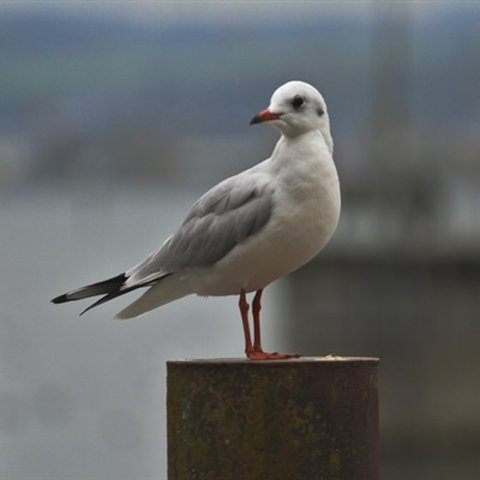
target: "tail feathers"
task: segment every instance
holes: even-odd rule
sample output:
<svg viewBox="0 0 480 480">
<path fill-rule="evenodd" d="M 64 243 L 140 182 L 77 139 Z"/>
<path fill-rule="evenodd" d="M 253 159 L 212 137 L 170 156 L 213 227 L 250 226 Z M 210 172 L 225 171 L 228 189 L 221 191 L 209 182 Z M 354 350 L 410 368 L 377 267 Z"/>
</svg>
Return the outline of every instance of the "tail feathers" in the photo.
<svg viewBox="0 0 480 480">
<path fill-rule="evenodd" d="M 115 319 L 128 319 L 137 317 L 151 310 L 192 293 L 190 286 L 179 277 L 172 275 L 167 278 L 163 277 L 162 281 L 154 284 L 141 296 L 116 315 Z"/>
<path fill-rule="evenodd" d="M 147 287 L 152 285 L 152 281 L 143 282 L 127 287 L 122 284 L 117 291 L 113 291 L 102 297 L 98 300 L 89 306 L 80 313 L 80 316 L 92 309 L 104 303 L 117 297 L 142 287 Z M 159 278 L 161 279 L 168 275 Z"/>
<path fill-rule="evenodd" d="M 110 293 L 102 297 L 98 300 L 83 310 L 80 314 L 80 316 L 81 316 L 88 311 L 106 302 L 132 290 L 139 287 L 133 287 L 128 289 L 118 290 Z"/>
<path fill-rule="evenodd" d="M 121 274 L 106 280 L 89 285 L 80 288 L 59 296 L 52 299 L 52 303 L 58 304 L 82 299 L 103 294 L 110 294 L 118 291 L 127 279 L 126 275 L 123 273 Z"/>
<path fill-rule="evenodd" d="M 56 304 L 68 302 L 105 294 L 105 295 L 82 311 L 79 315 L 82 315 L 91 309 L 124 294 L 142 287 L 152 286 L 156 282 L 170 276 L 172 274 L 162 274 L 155 278 L 153 277 L 149 278 L 143 282 L 139 282 L 133 285 L 127 286 L 125 284 L 128 277 L 123 273 L 115 277 L 93 284 L 89 285 L 67 293 L 54 298 L 52 302 Z"/>
</svg>

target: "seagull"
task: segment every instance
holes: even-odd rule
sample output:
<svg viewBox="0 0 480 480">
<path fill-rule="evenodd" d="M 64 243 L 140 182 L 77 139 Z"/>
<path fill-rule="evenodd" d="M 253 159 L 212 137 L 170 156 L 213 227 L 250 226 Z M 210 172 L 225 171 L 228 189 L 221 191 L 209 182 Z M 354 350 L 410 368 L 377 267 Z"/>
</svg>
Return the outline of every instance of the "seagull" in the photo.
<svg viewBox="0 0 480 480">
<path fill-rule="evenodd" d="M 117 276 L 69 292 L 52 299 L 55 304 L 103 295 L 100 299 L 85 309 L 81 314 L 119 296 L 140 288 L 147 288 L 144 294 L 120 312 L 116 318 L 123 319 L 133 318 L 158 307 L 193 293 L 203 297 L 238 295 L 245 342 L 245 355 L 252 360 L 272 360 L 298 357 L 297 354 L 268 353 L 263 350 L 260 329 L 261 298 L 264 288 L 275 280 L 299 268 L 318 254 L 326 245 L 335 231 L 339 219 L 341 200 L 338 174 L 333 159 L 333 144 L 326 104 L 320 92 L 310 84 L 300 81 L 290 81 L 279 87 L 272 95 L 269 106 L 254 116 L 249 124 L 269 123 L 282 134 L 270 157 L 250 168 L 217 184 L 194 203 L 178 230 L 165 240 L 163 244 L 138 264 Z M 250 333 L 249 316 L 250 306 L 245 295 L 255 292 L 252 303 L 253 329 L 253 341 Z"/>
</svg>

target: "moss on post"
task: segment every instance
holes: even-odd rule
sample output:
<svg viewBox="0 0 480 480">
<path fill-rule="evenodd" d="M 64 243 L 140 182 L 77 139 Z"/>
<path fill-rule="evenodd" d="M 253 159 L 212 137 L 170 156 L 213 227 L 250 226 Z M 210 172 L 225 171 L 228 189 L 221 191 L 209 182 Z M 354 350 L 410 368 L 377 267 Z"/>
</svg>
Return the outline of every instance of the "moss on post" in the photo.
<svg viewBox="0 0 480 480">
<path fill-rule="evenodd" d="M 378 480 L 378 399 L 376 373 L 378 359 L 366 358 L 322 357 L 256 362 L 245 360 L 204 360 L 167 362 L 168 468 L 168 480 L 175 480 Z"/>
</svg>

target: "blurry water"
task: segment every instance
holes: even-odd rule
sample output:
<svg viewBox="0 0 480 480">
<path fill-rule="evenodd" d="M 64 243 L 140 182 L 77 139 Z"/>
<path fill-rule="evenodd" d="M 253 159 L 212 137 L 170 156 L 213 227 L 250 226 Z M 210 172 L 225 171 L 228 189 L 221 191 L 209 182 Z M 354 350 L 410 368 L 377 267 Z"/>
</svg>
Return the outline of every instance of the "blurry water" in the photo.
<svg viewBox="0 0 480 480">
<path fill-rule="evenodd" d="M 198 192 L 185 193 L 116 187 L 106 188 L 96 184 L 71 186 L 65 191 L 34 190 L 13 197 L 3 194 L 1 200 L 0 290 L 2 294 L 0 332 L 0 478 L 7 480 L 74 479 L 166 479 L 165 406 L 165 360 L 179 358 L 243 356 L 241 324 L 234 297 L 207 299 L 187 297 L 137 320 L 113 321 L 112 316 L 135 295 L 111 303 L 78 317 L 86 302 L 55 306 L 48 302 L 52 297 L 65 291 L 118 273 L 141 259 L 158 245 L 178 223 Z M 267 290 L 264 310 L 267 347 L 280 348 L 272 324 L 280 319 L 278 286 Z"/>
</svg>

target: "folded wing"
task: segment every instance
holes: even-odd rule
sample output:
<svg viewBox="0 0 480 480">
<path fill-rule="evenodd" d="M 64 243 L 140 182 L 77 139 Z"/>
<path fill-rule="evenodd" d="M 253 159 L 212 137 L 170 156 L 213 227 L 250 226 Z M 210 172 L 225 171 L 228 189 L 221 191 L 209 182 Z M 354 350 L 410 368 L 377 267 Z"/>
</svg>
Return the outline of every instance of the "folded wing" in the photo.
<svg viewBox="0 0 480 480">
<path fill-rule="evenodd" d="M 142 262 L 127 272 L 128 279 L 127 284 L 142 282 L 159 274 L 173 273 L 190 268 L 211 266 L 228 254 L 233 248 L 261 230 L 270 219 L 273 206 L 272 191 L 266 183 L 254 177 L 247 183 L 241 182 L 241 175 L 224 181 L 202 196 L 192 207 L 186 218 L 176 233 L 167 239 L 165 243 Z"/>
</svg>

